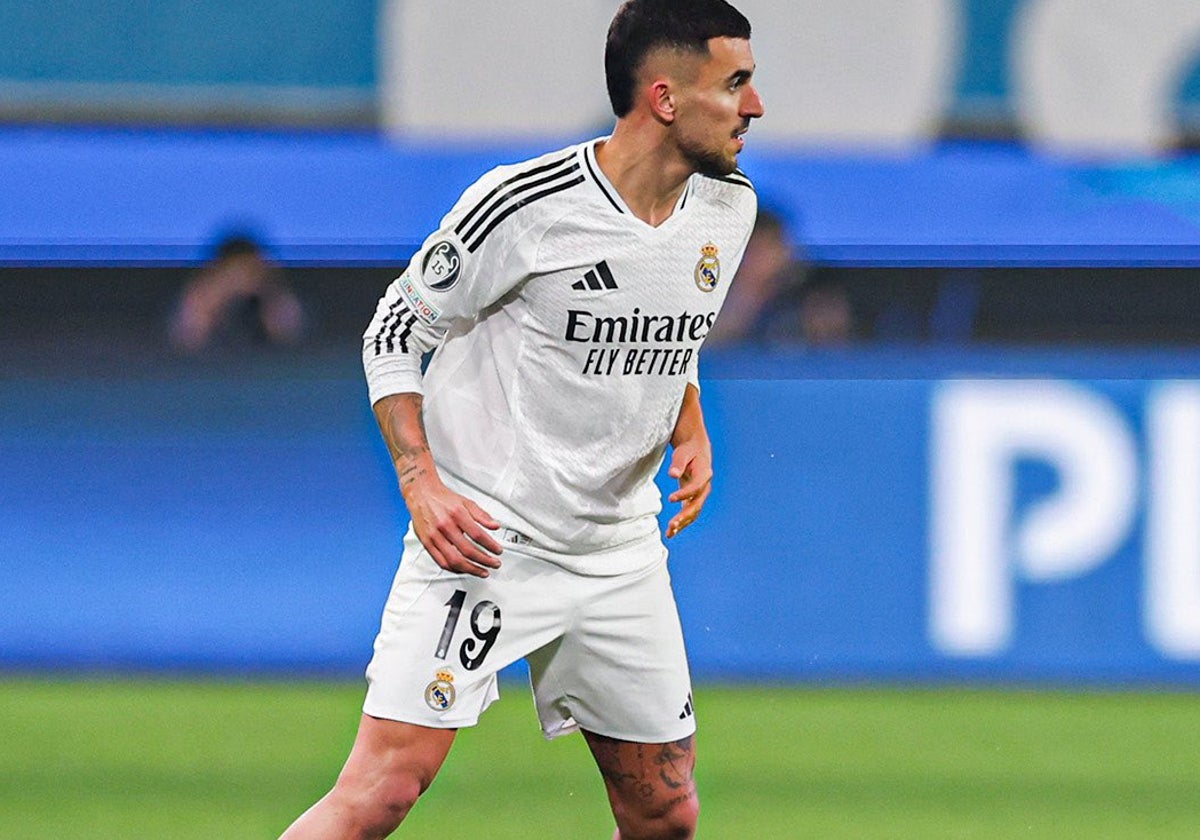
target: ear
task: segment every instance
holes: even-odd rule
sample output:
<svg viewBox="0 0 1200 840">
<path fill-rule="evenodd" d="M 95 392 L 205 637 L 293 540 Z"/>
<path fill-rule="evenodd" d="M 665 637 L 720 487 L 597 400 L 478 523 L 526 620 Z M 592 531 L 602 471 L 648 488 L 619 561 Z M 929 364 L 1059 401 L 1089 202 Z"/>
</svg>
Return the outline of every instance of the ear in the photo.
<svg viewBox="0 0 1200 840">
<path fill-rule="evenodd" d="M 660 123 L 667 125 L 673 123 L 676 117 L 677 102 L 673 86 L 669 79 L 665 77 L 656 78 L 648 87 L 647 91 L 651 112 Z"/>
</svg>

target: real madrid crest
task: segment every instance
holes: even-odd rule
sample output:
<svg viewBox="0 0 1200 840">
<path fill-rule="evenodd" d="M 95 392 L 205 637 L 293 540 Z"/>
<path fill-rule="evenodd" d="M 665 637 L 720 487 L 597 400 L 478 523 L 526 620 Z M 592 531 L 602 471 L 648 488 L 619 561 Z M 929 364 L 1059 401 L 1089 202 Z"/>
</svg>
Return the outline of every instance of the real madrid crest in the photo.
<svg viewBox="0 0 1200 840">
<path fill-rule="evenodd" d="M 718 283 L 720 278 L 719 248 L 710 241 L 700 249 L 702 256 L 696 266 L 694 275 L 697 286 L 704 292 L 712 292 Z"/>
<path fill-rule="evenodd" d="M 454 674 L 447 670 L 440 670 L 435 673 L 435 679 L 426 688 L 424 694 L 425 700 L 428 706 L 435 711 L 441 712 L 449 709 L 454 704 L 456 697 L 456 690 L 453 684 Z"/>
</svg>

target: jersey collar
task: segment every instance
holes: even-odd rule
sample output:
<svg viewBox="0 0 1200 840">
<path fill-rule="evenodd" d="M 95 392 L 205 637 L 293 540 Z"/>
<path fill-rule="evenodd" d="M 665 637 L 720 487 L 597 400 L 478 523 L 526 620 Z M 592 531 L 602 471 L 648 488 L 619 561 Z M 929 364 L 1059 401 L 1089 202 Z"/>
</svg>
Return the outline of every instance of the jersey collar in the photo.
<svg viewBox="0 0 1200 840">
<path fill-rule="evenodd" d="M 582 147 L 583 167 L 588 179 L 594 184 L 609 205 L 618 213 L 626 216 L 642 225 L 650 226 L 634 214 L 599 166 L 596 156 L 596 146 L 600 143 L 607 141 L 609 136 L 593 139 Z M 671 215 L 663 224 L 668 224 L 686 207 L 692 191 L 692 181 L 689 179 L 674 208 Z"/>
</svg>

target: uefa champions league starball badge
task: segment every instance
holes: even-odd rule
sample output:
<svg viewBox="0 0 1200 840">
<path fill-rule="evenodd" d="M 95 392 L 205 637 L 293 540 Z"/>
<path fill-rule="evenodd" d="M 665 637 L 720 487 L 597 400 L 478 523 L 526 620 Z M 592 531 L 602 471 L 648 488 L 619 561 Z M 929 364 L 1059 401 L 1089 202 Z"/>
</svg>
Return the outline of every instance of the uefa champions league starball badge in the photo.
<svg viewBox="0 0 1200 840">
<path fill-rule="evenodd" d="M 462 265 L 462 258 L 452 241 L 442 240 L 430 247 L 425 256 L 422 266 L 422 278 L 431 290 L 441 292 L 447 291 L 456 284 L 460 276 Z"/>
<path fill-rule="evenodd" d="M 456 698 L 456 690 L 453 684 L 454 676 L 449 670 L 438 670 L 435 675 L 435 679 L 426 688 L 424 694 L 425 700 L 428 706 L 435 711 L 441 712 L 450 709 Z"/>
<path fill-rule="evenodd" d="M 695 282 L 700 289 L 705 292 L 712 292 L 720 280 L 720 273 L 719 248 L 710 241 L 700 249 L 702 256 L 696 266 L 694 274 Z"/>
</svg>

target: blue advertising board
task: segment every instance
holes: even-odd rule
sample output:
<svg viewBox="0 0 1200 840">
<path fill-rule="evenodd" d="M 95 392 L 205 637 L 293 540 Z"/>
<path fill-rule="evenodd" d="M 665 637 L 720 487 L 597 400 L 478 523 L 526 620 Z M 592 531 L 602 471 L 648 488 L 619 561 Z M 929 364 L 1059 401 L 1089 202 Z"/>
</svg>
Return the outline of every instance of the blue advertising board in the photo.
<svg viewBox="0 0 1200 840">
<path fill-rule="evenodd" d="M 469 147 L 393 142 L 371 135 L 15 129 L 0 132 L 0 265 L 187 265 L 202 262 L 219 233 L 233 229 L 255 233 L 279 260 L 290 265 L 403 264 L 467 186 L 496 164 L 523 160 L 557 146 L 551 140 Z M 751 149 L 743 157 L 743 169 L 754 179 L 762 204 L 783 211 L 808 259 L 836 265 L 994 265 L 1175 266 L 1200 264 L 1200 160 L 1195 155 L 1144 164 L 1055 161 L 1013 145 L 949 144 L 910 154 L 827 154 Z"/>
<path fill-rule="evenodd" d="M 701 520 L 672 542 L 672 571 L 696 673 L 701 679 L 898 680 L 976 679 L 1107 684 L 1200 682 L 1200 357 L 1185 355 L 1000 354 L 866 351 L 767 358 L 711 355 L 702 386 L 716 455 L 716 488 Z M 365 664 L 407 520 L 356 375 L 233 380 L 0 383 L 0 593 L 0 663 L 7 667 L 93 667 L 356 672 Z"/>
</svg>

